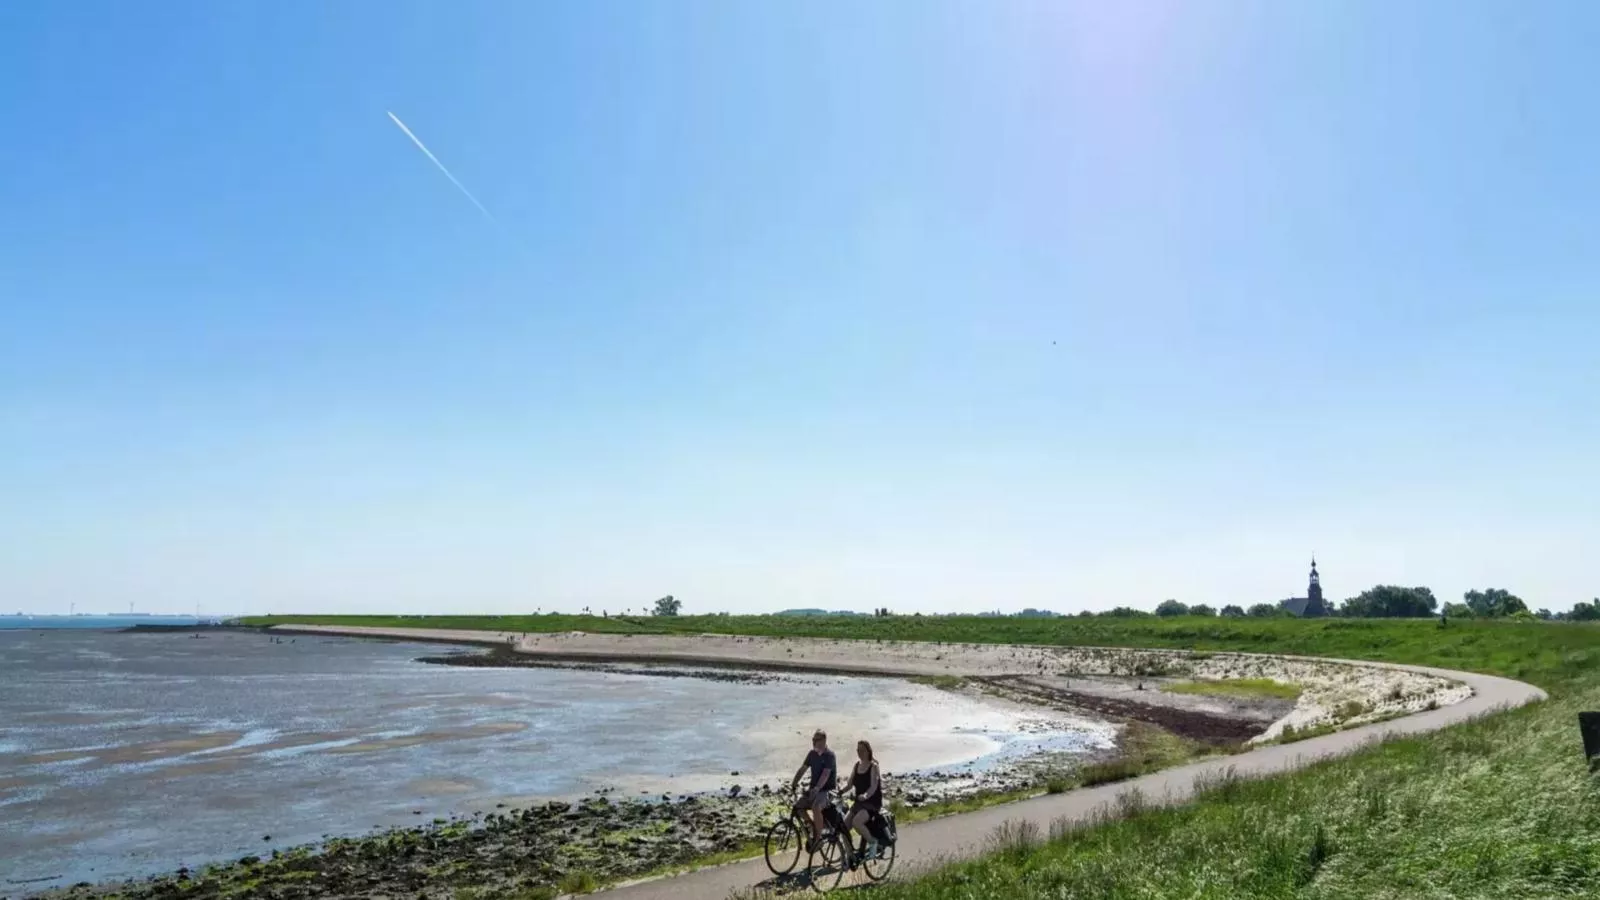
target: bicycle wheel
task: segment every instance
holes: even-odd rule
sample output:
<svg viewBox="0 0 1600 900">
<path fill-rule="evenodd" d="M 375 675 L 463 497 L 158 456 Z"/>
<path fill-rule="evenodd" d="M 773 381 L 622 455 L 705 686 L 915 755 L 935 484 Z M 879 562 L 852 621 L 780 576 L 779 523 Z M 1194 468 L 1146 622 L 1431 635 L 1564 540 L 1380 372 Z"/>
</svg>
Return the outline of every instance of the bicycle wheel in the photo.
<svg viewBox="0 0 1600 900">
<path fill-rule="evenodd" d="M 786 819 L 776 823 L 768 830 L 764 842 L 764 853 L 766 864 L 773 874 L 780 876 L 790 873 L 798 863 L 804 847 L 805 838 L 793 819 Z"/>
<path fill-rule="evenodd" d="M 873 881 L 880 881 L 886 878 L 892 869 L 896 858 L 896 849 L 894 844 L 879 845 L 877 857 L 863 860 L 863 867 L 867 877 Z"/>
<path fill-rule="evenodd" d="M 825 836 L 815 852 L 811 854 L 808 860 L 808 873 L 811 886 L 819 893 L 827 893 L 837 888 L 842 881 L 846 872 L 846 850 L 838 834 L 830 834 Z"/>
</svg>

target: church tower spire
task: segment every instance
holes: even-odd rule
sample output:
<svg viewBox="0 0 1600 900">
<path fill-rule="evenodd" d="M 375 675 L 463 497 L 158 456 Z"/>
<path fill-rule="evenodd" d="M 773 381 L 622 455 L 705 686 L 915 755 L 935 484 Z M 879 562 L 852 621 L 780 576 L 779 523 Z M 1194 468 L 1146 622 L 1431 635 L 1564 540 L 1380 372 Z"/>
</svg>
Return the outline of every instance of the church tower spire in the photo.
<svg viewBox="0 0 1600 900">
<path fill-rule="evenodd" d="M 1318 617 L 1327 615 L 1327 607 L 1324 601 L 1314 553 L 1311 562 L 1306 608 L 1304 615 L 1308 617 Z"/>
</svg>

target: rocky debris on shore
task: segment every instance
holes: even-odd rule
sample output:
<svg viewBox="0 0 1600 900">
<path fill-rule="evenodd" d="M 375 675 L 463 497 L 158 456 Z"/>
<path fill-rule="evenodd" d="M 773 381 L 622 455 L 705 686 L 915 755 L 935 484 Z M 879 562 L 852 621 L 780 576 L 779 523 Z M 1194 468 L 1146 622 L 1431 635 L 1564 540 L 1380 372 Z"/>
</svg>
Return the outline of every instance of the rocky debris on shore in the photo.
<svg viewBox="0 0 1600 900">
<path fill-rule="evenodd" d="M 1161 680 L 1175 678 L 1217 681 L 1248 679 L 1265 679 L 1298 686 L 1303 690 L 1290 711 L 1247 738 L 1250 743 L 1276 739 L 1288 728 L 1348 727 L 1457 703 L 1472 695 L 1471 688 L 1453 680 L 1400 668 L 1268 655 L 1177 650 L 1065 647 L 1061 648 L 1010 648 L 1014 656 L 1022 649 L 1036 661 L 1037 675 L 1058 677 L 1089 676 Z M 1178 718 L 1163 712 L 1148 720 L 1170 728 Z M 1085 696 L 1079 707 L 1094 710 L 1099 700 Z M 981 653 L 981 645 L 967 645 L 970 652 Z M 1179 724 L 1177 731 L 1190 726 Z"/>
<path fill-rule="evenodd" d="M 352 898 L 393 897 L 454 898 L 467 888 L 475 898 L 550 896 L 563 878 L 585 875 L 600 880 L 633 876 L 747 845 L 769 825 L 784 805 L 768 791 L 736 800 L 692 795 L 672 801 L 613 800 L 601 794 L 578 802 L 553 801 L 524 808 L 509 808 L 356 838 L 333 838 L 320 845 L 298 847 L 148 879 L 61 889 L 37 896 L 44 898 L 117 898 L 121 900 L 174 900 L 178 898 Z"/>
<path fill-rule="evenodd" d="M 1225 748 L 1236 747 L 1264 732 L 1271 722 L 1180 708 L 1156 702 L 1146 702 L 1083 691 L 1070 690 L 1025 677 L 996 676 L 972 679 L 985 690 L 1003 698 L 1123 721 L 1137 721 L 1157 725 L 1174 734 L 1212 747 Z"/>
<path fill-rule="evenodd" d="M 606 790 L 579 801 L 550 801 L 521 808 L 505 808 L 352 838 L 332 838 L 321 844 L 271 850 L 195 870 L 187 869 L 145 879 L 63 888 L 35 895 L 36 900 L 346 900 L 387 897 L 435 900 L 555 897 L 564 880 L 604 882 L 629 878 L 756 844 L 789 803 L 783 784 L 744 782 L 738 792 L 614 800 Z M 1041 757 L 976 772 L 961 769 L 885 776 L 889 802 L 913 808 L 966 795 L 1023 791 L 1085 759 L 1082 755 L 1065 755 L 1054 762 Z"/>
</svg>

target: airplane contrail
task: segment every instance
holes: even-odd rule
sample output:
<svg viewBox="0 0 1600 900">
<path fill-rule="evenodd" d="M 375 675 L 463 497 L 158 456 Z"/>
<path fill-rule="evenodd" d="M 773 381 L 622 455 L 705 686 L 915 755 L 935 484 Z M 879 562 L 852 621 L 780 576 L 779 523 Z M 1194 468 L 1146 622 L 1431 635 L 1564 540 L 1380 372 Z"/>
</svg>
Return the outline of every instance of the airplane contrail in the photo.
<svg viewBox="0 0 1600 900">
<path fill-rule="evenodd" d="M 439 160 L 407 126 L 402 120 L 391 111 L 386 111 L 389 117 L 405 134 L 466 197 L 492 222 L 497 222 L 494 217 L 487 209 Z"/>
</svg>

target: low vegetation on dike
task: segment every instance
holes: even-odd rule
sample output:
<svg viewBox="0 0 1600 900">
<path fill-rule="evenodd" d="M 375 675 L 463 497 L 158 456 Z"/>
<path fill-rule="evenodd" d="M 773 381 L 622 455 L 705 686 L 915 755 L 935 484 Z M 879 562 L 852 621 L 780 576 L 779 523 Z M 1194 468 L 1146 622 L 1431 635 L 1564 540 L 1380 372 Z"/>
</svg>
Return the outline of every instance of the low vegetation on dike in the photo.
<svg viewBox="0 0 1600 900">
<path fill-rule="evenodd" d="M 1505 675 L 1549 690 L 1550 701 L 1415 738 L 1390 741 L 1347 757 L 1265 781 L 1216 783 L 1196 802 L 1177 809 L 1150 809 L 1130 791 L 1100 825 L 1082 829 L 997 836 L 992 855 L 873 892 L 878 900 L 978 900 L 982 898 L 1217 898 L 1529 898 L 1594 896 L 1600 883 L 1600 777 L 1588 773 L 1576 726 L 1577 711 L 1600 710 L 1600 627 L 1584 624 L 1426 620 L 1142 619 L 1000 619 L 984 617 L 671 617 L 634 619 L 534 616 L 529 617 L 315 618 L 319 623 L 554 631 L 716 632 L 773 636 L 1150 647 L 1294 654 L 1416 663 Z M 314 620 L 283 617 L 249 624 Z"/>
<path fill-rule="evenodd" d="M 1298 686 L 1264 678 L 1242 678 L 1238 679 L 1185 681 L 1164 685 L 1161 690 L 1171 693 L 1240 698 L 1273 698 L 1293 700 L 1298 698 L 1302 689 Z"/>
</svg>

